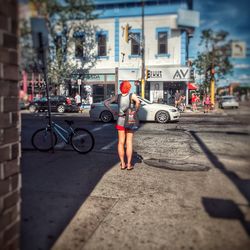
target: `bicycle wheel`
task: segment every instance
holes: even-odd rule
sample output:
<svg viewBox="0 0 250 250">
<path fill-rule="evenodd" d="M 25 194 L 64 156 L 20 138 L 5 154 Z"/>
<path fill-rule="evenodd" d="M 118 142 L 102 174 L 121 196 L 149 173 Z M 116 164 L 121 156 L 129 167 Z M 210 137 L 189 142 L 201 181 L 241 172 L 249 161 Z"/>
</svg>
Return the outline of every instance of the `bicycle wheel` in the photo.
<svg viewBox="0 0 250 250">
<path fill-rule="evenodd" d="M 75 150 L 80 153 L 85 154 L 89 152 L 93 149 L 95 142 L 93 135 L 87 130 L 82 128 L 76 128 L 70 138 L 70 142 L 74 150 Z"/>
<path fill-rule="evenodd" d="M 51 138 L 50 129 L 44 128 L 40 129 L 38 129 L 32 136 L 32 137 L 31 141 L 34 148 L 40 151 L 45 152 L 51 150 L 52 148 Z M 55 133 L 53 131 L 53 140 L 54 146 L 57 142 L 57 137 Z"/>
</svg>

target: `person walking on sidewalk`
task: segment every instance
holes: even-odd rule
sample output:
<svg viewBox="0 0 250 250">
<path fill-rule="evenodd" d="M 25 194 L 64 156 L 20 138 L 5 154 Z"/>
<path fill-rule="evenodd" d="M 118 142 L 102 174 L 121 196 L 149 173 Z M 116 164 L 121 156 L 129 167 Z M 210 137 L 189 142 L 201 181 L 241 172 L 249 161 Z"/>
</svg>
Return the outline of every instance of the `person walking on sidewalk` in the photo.
<svg viewBox="0 0 250 250">
<path fill-rule="evenodd" d="M 211 100 L 209 95 L 205 95 L 204 102 L 204 113 L 208 113 L 209 109 L 210 111 Z"/>
<path fill-rule="evenodd" d="M 191 101 L 192 105 L 192 111 L 197 111 L 197 97 L 195 93 L 192 93 Z"/>
<path fill-rule="evenodd" d="M 118 102 L 118 117 L 117 121 L 116 128 L 118 132 L 118 153 L 120 160 L 120 166 L 121 170 L 127 169 L 128 170 L 132 170 L 133 168 L 132 163 L 131 165 L 133 150 L 133 141 L 134 131 L 129 130 L 124 128 L 125 121 L 126 111 L 129 107 L 130 101 L 130 96 L 131 96 L 131 100 L 135 102 L 136 111 L 137 113 L 140 107 L 140 102 L 136 95 L 137 94 L 132 94 L 132 96 L 129 94 L 131 87 L 131 85 L 129 81 L 123 81 L 120 86 L 120 88 L 121 94 L 113 96 L 113 97 L 104 101 L 104 105 L 114 114 L 112 115 L 117 115 L 117 112 L 110 107 L 110 104 L 114 102 Z M 126 149 L 127 165 L 125 162 L 125 142 L 126 144 Z"/>
<path fill-rule="evenodd" d="M 82 103 L 81 101 L 81 97 L 78 92 L 77 92 L 75 96 L 75 101 L 77 105 L 79 110 L 80 110 L 80 107 Z"/>
<path fill-rule="evenodd" d="M 180 101 L 181 95 L 179 91 L 180 90 L 176 90 L 174 97 L 175 99 L 175 107 L 177 107 L 179 105 Z"/>
</svg>

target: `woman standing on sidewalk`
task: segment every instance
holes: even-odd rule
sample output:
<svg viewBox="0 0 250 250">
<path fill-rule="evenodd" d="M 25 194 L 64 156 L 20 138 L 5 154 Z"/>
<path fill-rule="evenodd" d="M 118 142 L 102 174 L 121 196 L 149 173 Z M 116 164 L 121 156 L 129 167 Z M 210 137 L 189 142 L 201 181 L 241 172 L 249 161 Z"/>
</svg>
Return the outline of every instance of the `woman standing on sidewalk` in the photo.
<svg viewBox="0 0 250 250">
<path fill-rule="evenodd" d="M 204 113 L 208 113 L 208 112 L 210 109 L 211 102 L 210 97 L 209 95 L 205 95 L 204 102 Z"/>
<path fill-rule="evenodd" d="M 110 104 L 114 102 L 118 102 L 118 116 L 116 128 L 118 131 L 118 154 L 121 162 L 120 164 L 121 170 L 127 169 L 128 170 L 132 170 L 133 168 L 132 163 L 131 165 L 133 150 L 133 138 L 134 132 L 130 130 L 124 128 L 125 121 L 126 111 L 129 107 L 130 101 L 130 96 L 129 92 L 131 88 L 131 85 L 129 81 L 123 81 L 120 86 L 120 88 L 121 94 L 112 97 L 112 98 L 105 101 L 104 104 L 113 114 L 113 115 L 117 115 L 116 111 L 112 110 L 110 106 Z M 140 102 L 136 95 L 132 93 L 131 100 L 131 101 L 134 101 L 137 113 L 140 107 Z M 125 162 L 125 152 L 124 148 L 126 142 L 126 149 L 127 165 Z"/>
<path fill-rule="evenodd" d="M 199 99 L 195 93 L 192 93 L 191 101 L 192 105 L 192 111 L 197 111 L 197 103 L 199 100 Z"/>
</svg>

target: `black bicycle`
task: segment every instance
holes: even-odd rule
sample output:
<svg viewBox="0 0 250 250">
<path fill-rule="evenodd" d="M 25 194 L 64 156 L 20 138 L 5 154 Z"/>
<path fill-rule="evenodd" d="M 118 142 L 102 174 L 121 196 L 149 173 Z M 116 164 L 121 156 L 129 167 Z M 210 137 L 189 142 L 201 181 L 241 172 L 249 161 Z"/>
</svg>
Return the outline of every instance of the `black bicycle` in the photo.
<svg viewBox="0 0 250 250">
<path fill-rule="evenodd" d="M 92 150 L 95 144 L 94 138 L 91 132 L 86 129 L 82 128 L 71 128 L 74 122 L 71 120 L 64 120 L 68 124 L 68 128 L 64 128 L 52 121 L 51 126 L 48 124 L 45 128 L 37 129 L 32 136 L 31 141 L 34 148 L 40 151 L 45 152 L 52 150 L 53 146 L 52 145 L 56 145 L 58 140 L 58 136 L 67 144 L 71 145 L 75 151 L 82 154 L 86 154 Z M 52 137 L 51 134 L 51 128 L 52 130 Z M 53 140 L 53 144 L 52 143 Z"/>
</svg>

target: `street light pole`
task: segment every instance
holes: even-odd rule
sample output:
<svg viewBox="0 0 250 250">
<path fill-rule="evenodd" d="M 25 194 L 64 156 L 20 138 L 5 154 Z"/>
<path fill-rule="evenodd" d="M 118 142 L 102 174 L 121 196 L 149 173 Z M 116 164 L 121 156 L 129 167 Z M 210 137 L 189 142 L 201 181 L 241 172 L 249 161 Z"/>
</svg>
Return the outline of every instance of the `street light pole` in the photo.
<svg viewBox="0 0 250 250">
<path fill-rule="evenodd" d="M 215 74 L 214 65 L 214 57 L 215 49 L 213 45 L 212 50 L 212 61 L 211 70 L 210 75 L 211 73 L 210 87 L 211 103 L 213 106 L 214 108 L 215 102 L 215 81 L 214 72 Z"/>
<path fill-rule="evenodd" d="M 141 71 L 141 94 L 142 98 L 145 98 L 145 44 L 144 27 L 144 0 L 142 0 L 142 38 L 141 55 L 142 64 Z"/>
</svg>

